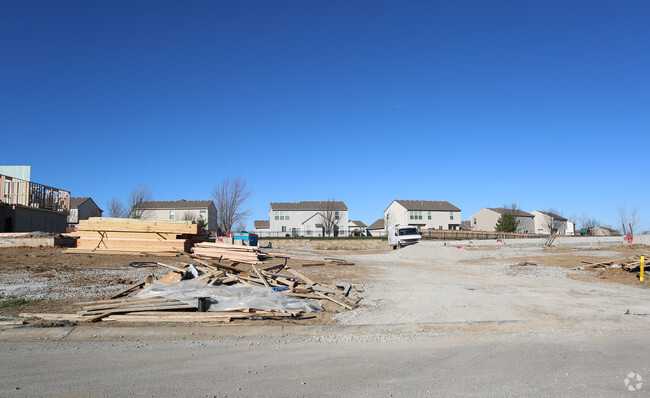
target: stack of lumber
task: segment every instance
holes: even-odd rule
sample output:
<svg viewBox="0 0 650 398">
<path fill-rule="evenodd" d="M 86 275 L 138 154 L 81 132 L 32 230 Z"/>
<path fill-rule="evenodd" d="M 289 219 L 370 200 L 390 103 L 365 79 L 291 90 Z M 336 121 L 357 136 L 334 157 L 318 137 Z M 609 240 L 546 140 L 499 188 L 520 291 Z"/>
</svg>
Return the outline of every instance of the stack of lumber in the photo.
<svg viewBox="0 0 650 398">
<path fill-rule="evenodd" d="M 193 243 L 191 238 L 199 233 L 199 226 L 188 221 L 180 221 L 166 222 L 130 219 L 93 217 L 86 220 L 80 220 L 78 227 L 78 231 L 72 234 L 79 237 L 76 249 L 71 249 L 65 252 L 86 253 L 90 252 L 120 254 L 129 254 L 150 253 L 160 255 L 178 255 L 174 248 L 181 248 L 186 251 L 190 250 Z"/>
<path fill-rule="evenodd" d="M 298 260 L 306 262 L 305 266 L 312 265 L 323 265 L 327 263 L 331 264 L 352 265 L 354 264 L 340 259 L 313 259 L 289 257 L 286 253 L 272 252 L 264 252 L 257 247 L 236 245 L 227 243 L 217 242 L 202 242 L 194 244 L 192 251 L 195 255 L 214 259 L 225 260 L 241 263 L 254 264 L 258 264 L 273 258 Z"/>
<path fill-rule="evenodd" d="M 639 255 L 631 256 L 609 260 L 598 262 L 592 262 L 581 260 L 581 262 L 585 264 L 571 269 L 575 270 L 580 269 L 597 268 L 601 267 L 607 269 L 611 268 L 614 264 L 618 264 L 623 269 L 627 271 L 632 272 L 637 271 L 640 267 L 640 257 L 643 256 L 648 260 L 648 256 L 644 254 Z"/>
<path fill-rule="evenodd" d="M 129 298 L 151 283 L 167 283 L 183 279 L 190 278 L 202 281 L 209 285 L 226 285 L 241 284 L 262 286 L 288 296 L 323 301 L 328 301 L 346 309 L 353 309 L 362 298 L 351 293 L 358 290 L 348 283 L 336 285 L 321 283 L 313 280 L 286 265 L 286 258 L 283 263 L 275 265 L 259 265 L 232 260 L 226 261 L 222 259 L 218 261 L 184 253 L 194 264 L 173 265 L 159 262 L 153 264 L 169 268 L 171 272 L 158 281 L 152 281 L 150 277 L 146 280 L 127 287 L 114 295 L 108 300 L 78 303 L 81 308 L 76 314 L 20 314 L 25 317 L 34 317 L 46 320 L 80 322 L 112 321 L 121 322 L 229 322 L 244 319 L 278 319 L 299 317 L 302 312 L 279 312 L 266 309 L 245 308 L 235 311 L 213 312 L 197 312 L 198 303 L 194 306 L 171 298 L 159 297 L 145 299 Z M 191 266 L 201 273 L 198 277 L 189 276 Z"/>
</svg>

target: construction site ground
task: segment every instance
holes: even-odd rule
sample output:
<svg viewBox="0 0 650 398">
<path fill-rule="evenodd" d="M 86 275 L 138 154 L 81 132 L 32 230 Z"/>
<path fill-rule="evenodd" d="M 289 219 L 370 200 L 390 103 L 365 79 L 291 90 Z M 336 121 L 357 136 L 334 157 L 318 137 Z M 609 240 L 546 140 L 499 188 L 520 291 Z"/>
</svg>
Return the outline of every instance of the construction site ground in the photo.
<svg viewBox="0 0 650 398">
<path fill-rule="evenodd" d="M 375 325 L 502 321 L 533 322 L 573 319 L 602 319 L 632 314 L 645 314 L 650 296 L 649 284 L 640 282 L 637 274 L 617 269 L 570 270 L 582 264 L 581 260 L 593 262 L 647 253 L 648 245 L 628 245 L 611 241 L 586 244 L 584 240 L 576 240 L 580 245 L 560 244 L 549 248 L 534 242 L 495 245 L 479 242 L 463 245 L 450 242 L 427 241 L 394 251 L 383 240 L 347 240 L 306 242 L 300 246 L 291 240 L 276 242 L 275 250 L 281 249 L 294 257 L 325 258 L 341 258 L 351 261 L 354 265 L 329 264 L 304 267 L 305 261 L 290 260 L 289 264 L 311 279 L 327 283 L 353 283 L 363 297 L 357 309 L 347 310 L 327 301 L 323 313 L 309 314 L 301 319 L 256 321 L 255 325 L 334 325 Z M 59 248 L 2 248 L 0 259 L 0 315 L 4 321 L 14 319 L 21 313 L 74 313 L 74 302 L 105 298 L 151 274 L 158 278 L 168 273 L 169 269 L 151 264 L 159 261 L 172 265 L 187 264 L 187 258 L 93 254 L 66 254 Z M 47 325 L 47 322 L 30 321 L 29 324 Z M 283 261 L 276 259 L 267 262 L 271 264 Z"/>
<path fill-rule="evenodd" d="M 121 324 L 105 322 L 79 325 L 30 321 L 27 325 L 7 326 L 22 312 L 74 312 L 73 302 L 104 297 L 152 273 L 162 277 L 168 269 L 131 267 L 133 261 L 183 262 L 178 258 L 151 258 L 135 256 L 62 254 L 60 249 L 0 249 L 0 285 L 3 325 L 0 329 L 0 396 L 199 396 L 203 397 L 310 396 L 424 396 L 501 396 L 579 397 L 646 396 L 650 367 L 646 353 L 650 350 L 650 289 L 634 275 L 618 269 L 572 271 L 583 260 L 593 262 L 647 253 L 648 245 L 622 245 L 618 240 L 600 241 L 576 240 L 576 245 L 563 242 L 549 249 L 534 241 L 499 244 L 492 242 L 427 242 L 395 251 L 359 240 L 328 243 L 329 248 L 314 249 L 309 242 L 276 247 L 297 257 L 345 258 L 356 265 L 301 266 L 298 260 L 291 265 L 314 281 L 354 283 L 363 296 L 357 308 L 348 311 L 328 304 L 325 312 L 302 320 L 286 321 L 247 320 L 223 325 L 174 324 Z"/>
</svg>

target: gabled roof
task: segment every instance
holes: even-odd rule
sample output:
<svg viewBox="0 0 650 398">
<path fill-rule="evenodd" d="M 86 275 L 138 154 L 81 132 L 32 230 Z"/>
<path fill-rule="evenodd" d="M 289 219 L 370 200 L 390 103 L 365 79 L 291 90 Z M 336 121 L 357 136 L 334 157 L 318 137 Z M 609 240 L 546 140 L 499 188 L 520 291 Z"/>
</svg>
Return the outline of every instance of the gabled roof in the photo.
<svg viewBox="0 0 650 398">
<path fill-rule="evenodd" d="M 383 229 L 385 228 L 384 219 L 382 218 L 380 218 L 370 225 L 367 229 Z"/>
<path fill-rule="evenodd" d="M 268 220 L 255 220 L 254 223 L 254 228 L 257 229 L 270 229 L 270 221 Z"/>
<path fill-rule="evenodd" d="M 462 230 L 471 230 L 472 228 L 471 224 L 471 220 L 466 220 L 468 221 L 461 221 L 460 228 Z"/>
<path fill-rule="evenodd" d="M 365 227 L 367 226 L 363 223 L 364 222 L 351 220 L 350 219 L 349 224 L 351 224 L 358 227 Z"/>
<path fill-rule="evenodd" d="M 535 216 L 531 214 L 520 210 L 509 209 L 503 208 L 487 208 L 500 214 L 512 214 L 513 216 L 524 217 L 533 217 Z"/>
<path fill-rule="evenodd" d="M 150 209 L 187 209 L 208 208 L 213 202 L 209 200 L 189 201 L 183 199 L 176 201 L 151 201 L 143 202 L 143 207 Z"/>
<path fill-rule="evenodd" d="M 272 202 L 270 205 L 271 209 L 277 211 L 320 211 L 324 210 L 345 211 L 349 210 L 343 201 L 301 201 L 299 202 Z"/>
<path fill-rule="evenodd" d="M 71 197 L 70 200 L 70 209 L 74 209 L 77 208 L 84 203 L 89 200 L 93 202 L 98 209 L 103 212 L 97 205 L 92 198 L 88 197 Z"/>
<path fill-rule="evenodd" d="M 407 210 L 424 211 L 461 211 L 459 208 L 446 201 L 436 201 L 414 200 L 393 200 L 402 206 Z"/>
<path fill-rule="evenodd" d="M 564 221 L 568 221 L 568 219 L 553 213 L 545 211 L 539 211 L 538 209 L 538 212 L 546 215 L 550 217 L 555 220 Z"/>
</svg>

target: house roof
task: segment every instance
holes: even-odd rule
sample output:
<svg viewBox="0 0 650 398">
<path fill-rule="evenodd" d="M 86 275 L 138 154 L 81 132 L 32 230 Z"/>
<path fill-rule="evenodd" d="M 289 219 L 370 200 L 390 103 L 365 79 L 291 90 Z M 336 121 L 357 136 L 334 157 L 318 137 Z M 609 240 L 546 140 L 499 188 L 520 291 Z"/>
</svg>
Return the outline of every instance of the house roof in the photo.
<svg viewBox="0 0 650 398">
<path fill-rule="evenodd" d="M 384 219 L 382 218 L 380 218 L 370 225 L 367 229 L 383 229 L 385 228 Z"/>
<path fill-rule="evenodd" d="M 368 227 L 363 222 L 359 221 L 350 220 L 349 223 L 355 225 L 353 226 L 362 227 Z"/>
<path fill-rule="evenodd" d="M 87 197 L 71 197 L 70 200 L 70 208 L 72 209 L 77 208 L 84 203 L 89 200 L 93 202 L 98 209 L 103 212 L 92 199 L 93 198 Z"/>
<path fill-rule="evenodd" d="M 257 229 L 270 229 L 270 221 L 268 220 L 255 220 L 254 223 L 254 228 Z"/>
<path fill-rule="evenodd" d="M 414 200 L 394 200 L 399 204 L 407 210 L 430 211 L 461 211 L 459 208 L 446 201 L 436 201 Z"/>
<path fill-rule="evenodd" d="M 524 217 L 533 217 L 535 216 L 531 214 L 517 209 L 495 208 L 488 208 L 491 210 L 496 212 L 500 214 L 512 214 L 513 216 Z"/>
<path fill-rule="evenodd" d="M 299 202 L 272 202 L 270 205 L 272 210 L 287 211 L 309 211 L 314 210 L 318 211 L 322 210 L 347 211 L 348 209 L 344 202 L 340 201 L 301 201 Z"/>
<path fill-rule="evenodd" d="M 468 221 L 461 221 L 460 228 L 462 230 L 470 230 L 472 229 L 471 224 L 471 220 L 466 220 Z"/>
<path fill-rule="evenodd" d="M 563 221 L 567 221 L 569 220 L 561 216 L 550 212 L 544 211 L 539 211 L 538 209 L 538 212 L 546 215 L 550 217 L 555 220 Z"/>
<path fill-rule="evenodd" d="M 143 202 L 144 207 L 151 209 L 189 209 L 204 208 L 208 208 L 213 202 L 209 200 L 189 201 L 183 199 L 176 201 L 149 201 Z"/>
</svg>

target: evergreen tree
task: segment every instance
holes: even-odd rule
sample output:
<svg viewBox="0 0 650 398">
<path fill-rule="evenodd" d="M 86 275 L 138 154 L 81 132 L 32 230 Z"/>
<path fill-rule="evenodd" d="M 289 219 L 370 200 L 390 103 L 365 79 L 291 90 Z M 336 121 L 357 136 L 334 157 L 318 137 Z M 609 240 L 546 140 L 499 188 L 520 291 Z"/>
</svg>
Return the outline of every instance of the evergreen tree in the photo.
<svg viewBox="0 0 650 398">
<path fill-rule="evenodd" d="M 502 214 L 498 220 L 495 226 L 495 231 L 500 232 L 516 232 L 518 225 L 518 223 L 515 217 L 511 214 Z"/>
</svg>

